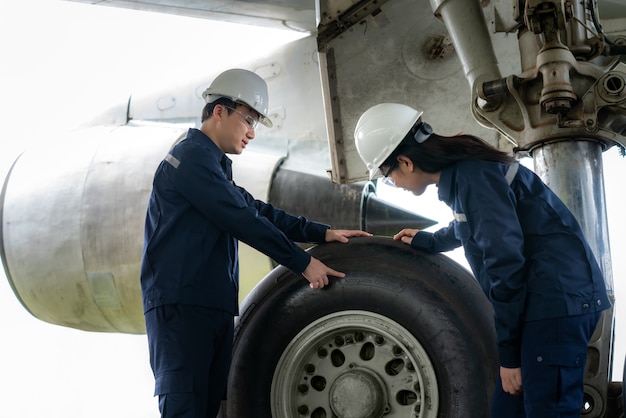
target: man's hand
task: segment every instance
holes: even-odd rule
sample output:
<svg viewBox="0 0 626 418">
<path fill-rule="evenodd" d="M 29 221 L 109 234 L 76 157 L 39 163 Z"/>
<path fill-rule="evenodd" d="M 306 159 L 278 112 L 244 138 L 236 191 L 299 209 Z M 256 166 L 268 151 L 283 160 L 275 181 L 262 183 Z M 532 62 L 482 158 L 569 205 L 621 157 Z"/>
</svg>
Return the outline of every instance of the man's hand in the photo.
<svg viewBox="0 0 626 418">
<path fill-rule="evenodd" d="M 359 230 L 339 230 L 327 229 L 325 235 L 325 242 L 338 241 L 342 243 L 346 243 L 350 240 L 347 239 L 351 237 L 366 236 L 372 236 L 372 234 L 365 231 Z"/>
<path fill-rule="evenodd" d="M 393 239 L 395 240 L 399 240 L 404 243 L 410 245 L 412 241 L 414 236 L 419 232 L 419 229 L 404 229 L 394 235 Z"/>
<path fill-rule="evenodd" d="M 311 260 L 309 264 L 302 274 L 310 283 L 310 287 L 314 289 L 320 288 L 320 289 L 329 284 L 329 280 L 328 276 L 341 277 L 345 277 L 345 273 L 340 272 L 333 269 L 327 266 L 319 260 L 311 256 Z"/>
<path fill-rule="evenodd" d="M 517 395 L 521 394 L 522 390 L 522 375 L 521 368 L 510 368 L 500 367 L 500 375 L 502 382 L 502 387 L 504 391 L 512 395 Z"/>
</svg>

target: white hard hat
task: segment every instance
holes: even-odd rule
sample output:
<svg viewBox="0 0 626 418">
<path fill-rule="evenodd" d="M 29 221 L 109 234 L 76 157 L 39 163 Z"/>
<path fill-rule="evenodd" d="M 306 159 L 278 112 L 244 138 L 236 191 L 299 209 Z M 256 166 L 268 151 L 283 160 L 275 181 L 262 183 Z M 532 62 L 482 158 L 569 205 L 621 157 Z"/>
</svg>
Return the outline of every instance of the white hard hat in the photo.
<svg viewBox="0 0 626 418">
<path fill-rule="evenodd" d="M 268 108 L 268 91 L 266 82 L 254 72 L 243 69 L 231 69 L 225 71 L 218 75 L 207 89 L 201 94 L 206 103 L 211 103 L 219 98 L 224 97 L 230 99 L 235 102 L 240 102 L 250 107 L 260 115 L 259 122 L 268 127 L 274 126 L 267 116 Z"/>
<path fill-rule="evenodd" d="M 403 104 L 389 103 L 381 103 L 370 108 L 362 114 L 357 123 L 354 134 L 356 147 L 359 155 L 369 171 L 369 176 L 371 180 L 381 175 L 379 168 L 384 161 L 388 158 L 419 119 L 423 113 Z"/>
</svg>

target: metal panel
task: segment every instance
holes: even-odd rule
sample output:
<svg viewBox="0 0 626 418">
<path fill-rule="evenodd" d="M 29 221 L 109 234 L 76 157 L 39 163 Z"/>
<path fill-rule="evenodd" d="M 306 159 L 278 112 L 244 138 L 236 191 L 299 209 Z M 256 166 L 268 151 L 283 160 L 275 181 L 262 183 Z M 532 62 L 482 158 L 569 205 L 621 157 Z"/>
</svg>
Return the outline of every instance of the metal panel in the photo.
<svg viewBox="0 0 626 418">
<path fill-rule="evenodd" d="M 403 103 L 424 111 L 424 119 L 430 122 L 438 133 L 450 135 L 463 131 L 480 136 L 494 143 L 498 141 L 497 134 L 478 125 L 473 118 L 470 107 L 471 97 L 470 90 L 462 68 L 444 24 L 434 16 L 427 0 L 390 0 L 382 5 L 380 9 L 331 40 L 321 52 L 323 86 L 327 111 L 332 108 L 332 113 L 327 119 L 333 123 L 329 129 L 333 161 L 334 181 L 343 183 L 366 179 L 366 170 L 356 151 L 353 134 L 358 118 L 365 110 L 378 103 L 387 102 Z M 516 40 L 500 37 L 496 45 L 514 66 L 518 61 L 514 50 L 505 46 Z"/>
</svg>

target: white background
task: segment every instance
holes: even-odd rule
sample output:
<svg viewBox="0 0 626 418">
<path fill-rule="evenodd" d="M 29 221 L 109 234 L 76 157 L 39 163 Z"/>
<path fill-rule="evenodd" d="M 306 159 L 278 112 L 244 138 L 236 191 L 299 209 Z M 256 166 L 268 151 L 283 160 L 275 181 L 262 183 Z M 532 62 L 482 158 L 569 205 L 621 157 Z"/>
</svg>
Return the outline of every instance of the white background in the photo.
<svg viewBox="0 0 626 418">
<path fill-rule="evenodd" d="M 50 133 L 70 127 L 129 96 L 135 89 L 155 87 L 172 80 L 196 76 L 215 65 L 236 64 L 264 51 L 256 48 L 262 38 L 264 46 L 286 41 L 286 34 L 255 28 L 252 33 L 241 27 L 214 22 L 51 0 L 0 0 L 0 178 L 4 179 L 6 171 L 20 151 L 50 138 Z M 32 317 L 15 298 L 2 271 L 0 271 L 0 418 L 88 418 L 108 417 L 127 418 L 158 417 L 157 402 L 152 396 L 153 380 L 148 361 L 146 336 L 89 333 L 47 324 Z M 621 183 L 626 176 L 626 163 L 613 149 L 605 154 L 605 177 L 616 290 L 617 297 L 624 293 L 620 280 L 626 280 L 626 246 L 623 235 L 626 228 L 620 218 L 624 200 Z M 389 193 L 391 200 L 447 224 L 449 209 L 438 202 L 434 189 L 419 199 L 397 191 Z M 624 356 L 623 337 L 620 326 L 621 307 L 617 304 L 616 380 L 620 379 Z"/>
<path fill-rule="evenodd" d="M 56 132 L 67 130 L 96 115 L 111 105 L 127 100 L 130 94 L 139 89 L 154 89 L 172 81 L 214 72 L 216 67 L 233 66 L 263 53 L 261 44 L 270 47 L 293 38 L 293 34 L 256 28 L 251 32 L 249 28 L 231 24 L 53 0 L 0 0 L 0 178 L 3 182 L 8 168 L 22 150 L 58 136 Z M 4 270 L 0 268 L 0 418 L 150 418 L 159 416 L 156 398 L 152 397 L 154 382 L 149 365 L 146 336 L 90 333 L 48 324 L 32 317 L 14 296 L 5 277 Z"/>
</svg>

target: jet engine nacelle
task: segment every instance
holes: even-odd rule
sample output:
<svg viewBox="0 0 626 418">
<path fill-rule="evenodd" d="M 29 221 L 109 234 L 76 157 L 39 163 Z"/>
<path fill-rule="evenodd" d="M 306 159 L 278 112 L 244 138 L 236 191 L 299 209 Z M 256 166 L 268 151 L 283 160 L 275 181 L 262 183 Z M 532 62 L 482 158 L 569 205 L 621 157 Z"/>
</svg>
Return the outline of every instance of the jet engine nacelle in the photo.
<svg viewBox="0 0 626 418">
<path fill-rule="evenodd" d="M 17 297 L 28 311 L 36 317 L 51 323 L 91 331 L 112 331 L 128 333 L 145 333 L 138 276 L 143 238 L 143 222 L 154 170 L 172 144 L 186 131 L 181 127 L 129 126 L 120 127 L 96 127 L 76 132 L 66 141 L 66 145 L 22 154 L 14 164 L 6 179 L 2 195 L 2 258 L 7 277 Z"/>
<path fill-rule="evenodd" d="M 145 215 L 155 169 L 171 147 L 185 135 L 189 126 L 133 122 L 124 126 L 94 127 L 77 131 L 50 149 L 38 149 L 25 152 L 14 164 L 5 182 L 1 200 L 1 253 L 6 274 L 17 297 L 28 311 L 41 320 L 60 325 L 89 331 L 145 333 L 139 278 Z M 288 143 L 279 141 L 271 150 L 255 151 L 252 146 L 239 156 L 233 156 L 235 180 L 255 196 L 292 213 L 330 224 L 335 228 L 366 229 L 378 234 L 391 234 L 406 223 L 422 228 L 434 224 L 429 220 L 384 202 L 375 195 L 373 184 L 333 185 L 326 173 L 302 172 L 297 159 L 310 158 L 314 144 L 310 144 L 303 150 L 288 150 Z M 241 244 L 241 278 L 249 289 L 272 269 L 273 263 L 266 257 Z M 258 139 L 264 146 L 273 141 Z"/>
</svg>

